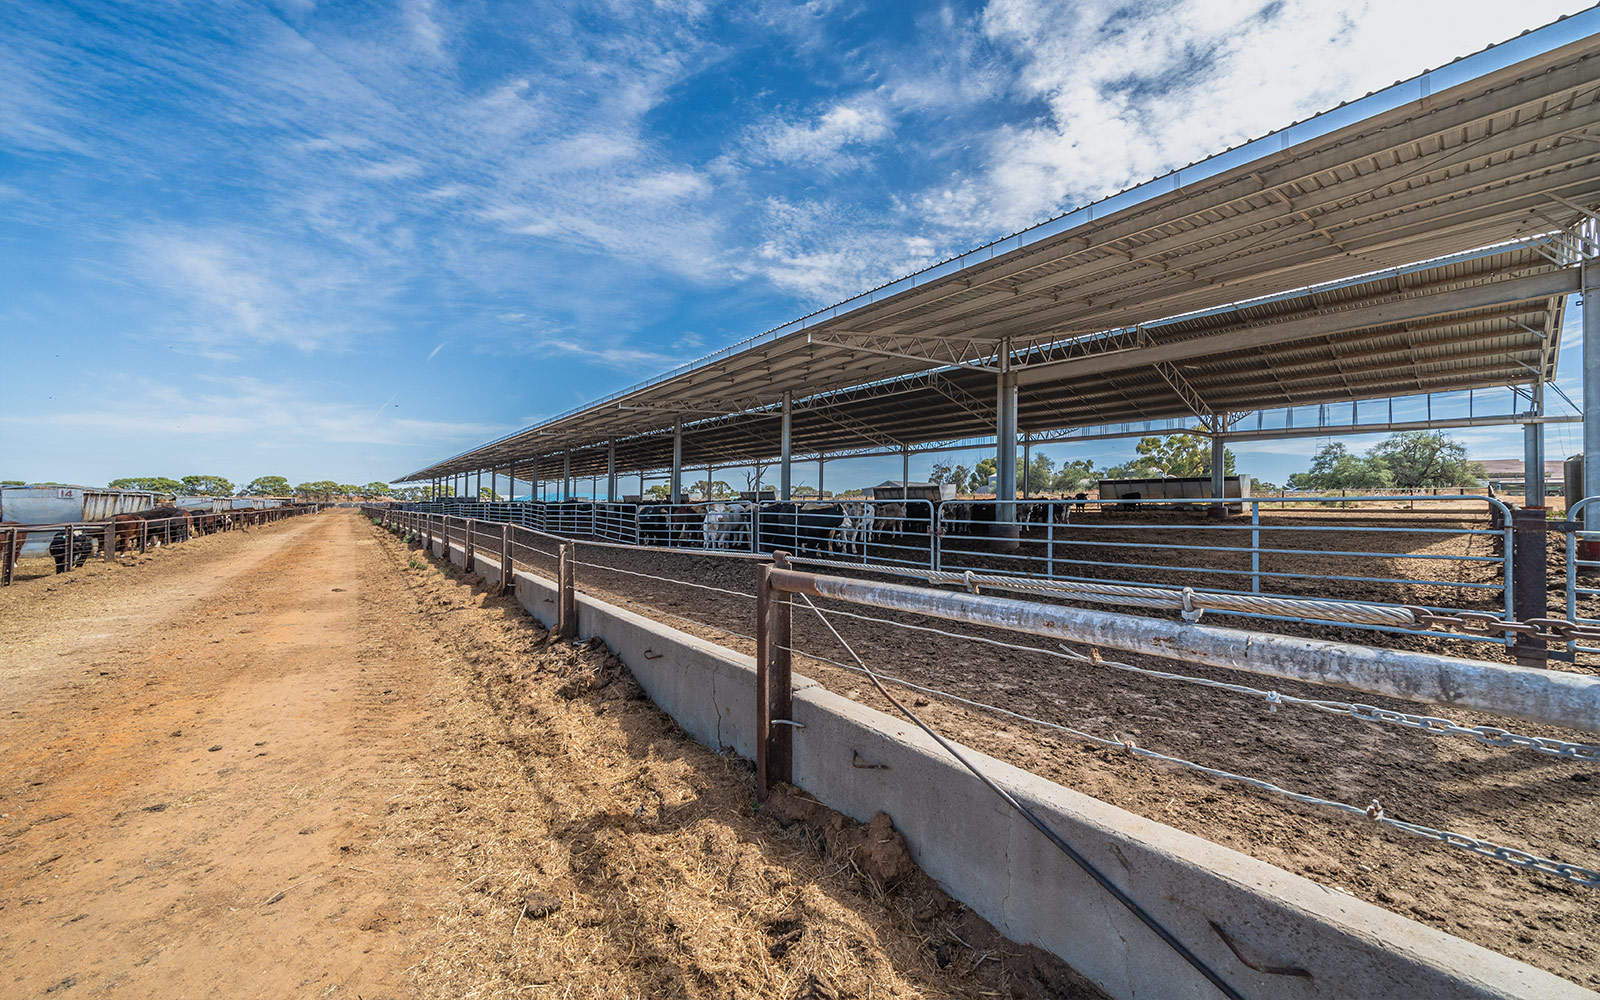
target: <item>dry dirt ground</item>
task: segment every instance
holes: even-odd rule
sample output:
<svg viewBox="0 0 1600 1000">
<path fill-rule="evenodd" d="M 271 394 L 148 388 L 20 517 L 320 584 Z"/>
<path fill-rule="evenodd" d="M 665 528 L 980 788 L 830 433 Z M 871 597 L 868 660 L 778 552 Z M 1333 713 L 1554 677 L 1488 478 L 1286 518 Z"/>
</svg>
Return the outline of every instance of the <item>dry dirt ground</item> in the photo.
<svg viewBox="0 0 1600 1000">
<path fill-rule="evenodd" d="M 1112 740 L 1123 734 L 1149 749 L 1362 807 L 1377 798 L 1394 818 L 1461 833 L 1600 870 L 1600 765 L 1289 707 L 1273 713 L 1263 699 L 927 632 L 907 631 L 903 625 L 935 626 L 952 632 L 1052 649 L 1046 640 L 819 602 L 825 609 L 870 614 L 880 622 L 840 617 L 835 623 L 874 669 L 956 697 L 992 705 L 1019 715 L 982 711 L 937 694 L 917 695 L 918 711 L 945 734 L 1059 783 L 1253 856 L 1595 989 L 1600 987 L 1600 892 L 1353 818 L 1171 765 L 1147 763 L 1049 727 L 1066 725 Z M 755 564 L 690 553 L 644 552 L 579 544 L 577 580 L 582 589 L 743 652 L 753 652 Z M 1122 656 L 1136 665 L 1315 698 L 1341 697 L 1341 692 L 1172 661 Z M 795 669 L 852 698 L 885 708 L 863 675 L 808 656 Z M 847 658 L 812 613 L 795 610 L 795 648 L 836 662 Z M 1594 736 L 1464 712 L 1446 713 L 1463 725 L 1505 725 L 1523 734 L 1593 743 Z M 1429 712 L 1417 704 L 1347 695 L 1388 709 Z M 554 564 L 524 546 L 518 556 L 548 575 Z M 1364 643 L 1383 638 L 1367 631 L 1330 636 Z M 1448 641 L 1407 636 L 1385 639 L 1431 646 Z M 1471 655 L 1457 643 L 1448 652 Z"/>
<path fill-rule="evenodd" d="M 1056 960 L 1005 941 L 915 870 L 886 818 L 854 825 L 792 794 L 755 810 L 748 764 L 688 741 L 602 648 L 555 643 L 508 599 L 491 597 L 348 512 L 330 512 L 244 533 L 211 536 L 123 562 L 21 583 L 0 592 L 0 992 L 8 997 L 562 996 L 587 997 L 1071 997 L 1096 995 Z"/>
</svg>

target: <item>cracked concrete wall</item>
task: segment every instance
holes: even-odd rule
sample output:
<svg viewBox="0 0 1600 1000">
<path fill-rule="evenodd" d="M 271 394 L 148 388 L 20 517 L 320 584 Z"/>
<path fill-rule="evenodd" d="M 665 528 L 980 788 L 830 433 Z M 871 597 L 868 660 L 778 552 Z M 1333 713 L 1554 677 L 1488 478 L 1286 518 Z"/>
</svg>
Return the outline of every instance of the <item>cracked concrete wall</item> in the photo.
<svg viewBox="0 0 1600 1000">
<path fill-rule="evenodd" d="M 1597 995 L 1565 980 L 1254 859 L 1060 786 L 980 753 L 963 752 L 1148 910 L 1244 996 L 1280 998 L 1414 997 L 1597 999 Z M 924 870 L 1015 941 L 1037 945 L 1057 954 L 1117 998 L 1212 998 L 1216 990 L 1016 813 L 912 724 L 854 703 L 796 674 L 794 757 L 794 783 L 830 807 L 862 820 L 887 812 Z M 753 758 L 754 660 L 597 599 L 579 595 L 579 635 L 601 637 L 632 671 L 653 701 L 703 744 Z M 515 590 L 521 605 L 547 626 L 555 620 L 554 582 L 519 570 Z M 477 572 L 487 580 L 498 579 L 498 563 L 479 554 Z M 452 562 L 463 564 L 465 552 L 453 544 Z"/>
</svg>

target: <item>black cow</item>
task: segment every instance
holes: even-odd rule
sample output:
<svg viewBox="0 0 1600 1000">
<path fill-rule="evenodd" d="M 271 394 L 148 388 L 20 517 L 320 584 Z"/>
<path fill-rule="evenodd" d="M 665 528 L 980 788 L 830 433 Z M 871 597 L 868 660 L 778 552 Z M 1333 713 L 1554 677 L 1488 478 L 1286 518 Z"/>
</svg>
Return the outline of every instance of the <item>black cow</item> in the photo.
<svg viewBox="0 0 1600 1000">
<path fill-rule="evenodd" d="M 55 562 L 55 570 L 58 575 L 80 567 L 94 554 L 94 541 L 89 535 L 76 529 L 72 533 L 71 550 L 70 554 L 67 537 L 69 532 L 59 531 L 54 534 L 50 543 L 49 550 Z"/>
<path fill-rule="evenodd" d="M 164 543 L 187 541 L 190 534 L 190 518 L 187 512 L 175 506 L 165 506 L 139 512 L 138 516 L 149 522 L 148 537 L 160 539 Z"/>
<path fill-rule="evenodd" d="M 840 504 L 804 507 L 790 502 L 765 506 L 759 510 L 759 548 L 768 552 L 782 549 L 797 552 L 809 549 L 818 552 L 828 551 L 836 534 L 845 523 L 846 513 Z"/>
<path fill-rule="evenodd" d="M 664 505 L 646 505 L 638 507 L 639 540 L 642 545 L 664 547 L 669 544 L 671 533 L 671 508 Z"/>
</svg>

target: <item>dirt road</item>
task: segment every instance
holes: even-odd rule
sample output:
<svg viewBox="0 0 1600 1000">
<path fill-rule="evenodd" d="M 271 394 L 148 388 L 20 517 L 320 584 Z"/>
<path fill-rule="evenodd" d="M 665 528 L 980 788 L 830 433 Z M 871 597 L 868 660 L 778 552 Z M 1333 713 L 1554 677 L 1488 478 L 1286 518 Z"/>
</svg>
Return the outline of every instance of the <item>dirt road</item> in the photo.
<svg viewBox="0 0 1600 1000">
<path fill-rule="evenodd" d="M 864 829 L 826 816 L 784 826 L 751 810 L 748 767 L 685 740 L 602 649 L 555 645 L 512 604 L 467 587 L 343 511 L 207 538 L 119 565 L 92 564 L 66 577 L 28 581 L 0 594 L 0 995 L 196 997 L 549 995 L 596 996 L 1084 996 L 1092 993 L 1057 962 L 1003 941 L 894 854 L 870 858 Z M 869 843 L 892 843 L 879 827 Z"/>
</svg>

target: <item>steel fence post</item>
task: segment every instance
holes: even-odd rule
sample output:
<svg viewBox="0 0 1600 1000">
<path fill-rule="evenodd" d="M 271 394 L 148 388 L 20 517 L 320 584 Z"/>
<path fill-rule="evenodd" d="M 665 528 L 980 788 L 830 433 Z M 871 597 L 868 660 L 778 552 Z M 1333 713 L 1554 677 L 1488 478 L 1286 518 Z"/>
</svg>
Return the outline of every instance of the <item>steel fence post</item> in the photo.
<svg viewBox="0 0 1600 1000">
<path fill-rule="evenodd" d="M 575 640 L 577 636 L 577 608 L 576 604 L 573 542 L 563 541 L 558 544 L 558 567 L 557 580 L 558 586 L 557 637 L 568 641 Z"/>
<path fill-rule="evenodd" d="M 16 529 L 10 528 L 5 531 L 3 551 L 0 551 L 0 579 L 0 583 L 8 587 L 13 583 L 14 567 L 19 551 Z"/>
<path fill-rule="evenodd" d="M 773 784 L 792 781 L 792 680 L 791 676 L 792 606 L 789 594 L 774 591 L 769 579 L 774 569 L 789 569 L 787 553 L 774 552 L 773 565 L 762 564 L 757 567 L 757 618 L 755 635 L 757 642 L 756 713 L 755 725 L 757 800 L 765 802 Z"/>
<path fill-rule="evenodd" d="M 501 567 L 499 593 L 503 594 L 513 589 L 514 585 L 514 569 L 512 559 L 510 524 L 502 522 L 500 562 Z"/>
<path fill-rule="evenodd" d="M 1548 565 L 1546 508 L 1540 507 L 1520 507 L 1512 510 L 1513 538 L 1513 613 L 1516 621 L 1548 617 Z M 1518 663 L 1524 666 L 1545 666 L 1549 657 L 1547 644 L 1543 637 L 1520 632 L 1515 635 L 1512 647 Z"/>
<path fill-rule="evenodd" d="M 1583 529 L 1584 522 L 1579 513 L 1588 500 L 1579 499 L 1578 503 L 1568 508 L 1564 527 L 1566 556 L 1565 604 L 1565 616 L 1568 620 L 1579 621 L 1577 586 L 1578 562 L 1581 550 L 1579 539 Z M 1577 639 L 1571 639 L 1566 644 L 1567 655 L 1576 657 Z"/>
<path fill-rule="evenodd" d="M 103 555 L 106 562 L 115 562 L 116 555 L 115 520 L 108 520 L 105 527 L 104 548 Z"/>
<path fill-rule="evenodd" d="M 464 548 L 464 564 L 463 571 L 468 574 L 474 570 L 474 529 L 475 519 L 468 517 L 465 521 Z"/>
<path fill-rule="evenodd" d="M 1251 540 L 1252 593 L 1260 593 L 1260 552 L 1259 548 L 1260 536 L 1260 501 L 1253 501 L 1251 520 L 1252 525 Z"/>
<path fill-rule="evenodd" d="M 1053 560 L 1054 550 L 1054 531 L 1055 523 L 1054 516 L 1055 504 L 1047 502 L 1046 507 L 1047 515 L 1046 554 L 1046 577 L 1054 578 Z"/>
</svg>

